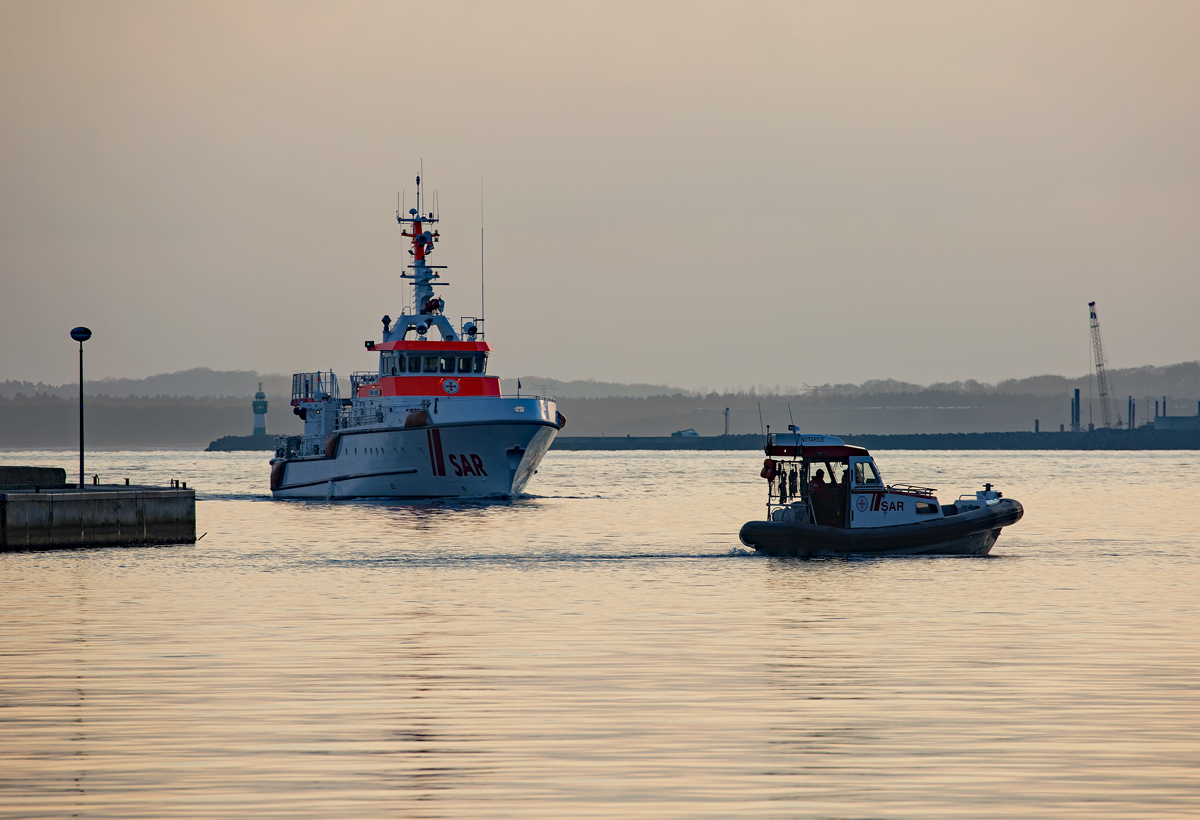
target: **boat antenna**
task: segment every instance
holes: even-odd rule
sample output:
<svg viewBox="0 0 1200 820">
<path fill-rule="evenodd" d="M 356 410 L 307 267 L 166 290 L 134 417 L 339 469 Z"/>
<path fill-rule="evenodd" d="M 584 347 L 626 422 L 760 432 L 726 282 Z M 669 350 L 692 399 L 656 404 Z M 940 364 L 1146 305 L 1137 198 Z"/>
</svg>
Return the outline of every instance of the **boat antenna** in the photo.
<svg viewBox="0 0 1200 820">
<path fill-rule="evenodd" d="M 794 418 L 792 414 L 792 410 L 789 401 L 787 404 L 789 412 L 790 428 L 790 432 L 798 432 L 798 428 L 796 426 L 794 422 Z"/>
<path fill-rule="evenodd" d="M 763 427 L 763 420 L 761 408 L 761 400 L 758 403 L 758 412 L 760 419 L 760 431 L 763 436 L 765 442 L 766 436 L 765 431 Z"/>
<path fill-rule="evenodd" d="M 479 320 L 481 324 L 487 322 L 487 303 L 485 299 L 484 282 L 484 175 L 480 174 L 479 179 Z"/>
</svg>

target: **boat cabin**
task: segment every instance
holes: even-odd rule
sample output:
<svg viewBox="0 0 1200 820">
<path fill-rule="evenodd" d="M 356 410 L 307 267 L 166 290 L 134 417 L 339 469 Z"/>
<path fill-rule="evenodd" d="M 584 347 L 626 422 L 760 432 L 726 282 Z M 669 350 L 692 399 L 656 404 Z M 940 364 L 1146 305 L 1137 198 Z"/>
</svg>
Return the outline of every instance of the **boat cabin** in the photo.
<svg viewBox="0 0 1200 820">
<path fill-rule="evenodd" d="M 435 340 L 419 339 L 367 344 L 367 349 L 379 353 L 379 371 L 355 373 L 353 379 L 355 396 L 362 398 L 393 396 L 500 396 L 499 378 L 486 376 L 491 346 L 485 341 Z"/>
<path fill-rule="evenodd" d="M 886 485 L 871 455 L 865 448 L 849 445 L 836 436 L 789 434 L 769 436 L 764 450 L 767 456 L 761 475 L 768 480 L 768 519 L 778 521 L 805 523 L 842 528 L 868 528 L 914 523 L 946 515 L 931 489 L 906 484 Z"/>
</svg>

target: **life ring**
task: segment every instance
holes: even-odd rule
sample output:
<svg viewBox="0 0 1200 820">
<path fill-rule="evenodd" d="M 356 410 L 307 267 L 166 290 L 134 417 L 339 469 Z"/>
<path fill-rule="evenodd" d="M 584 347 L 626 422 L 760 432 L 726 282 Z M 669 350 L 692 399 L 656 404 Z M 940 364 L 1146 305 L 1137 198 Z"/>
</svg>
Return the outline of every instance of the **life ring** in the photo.
<svg viewBox="0 0 1200 820">
<path fill-rule="evenodd" d="M 773 459 L 768 458 L 764 460 L 764 465 L 759 476 L 770 481 L 775 478 L 777 474 L 776 465 Z"/>
</svg>

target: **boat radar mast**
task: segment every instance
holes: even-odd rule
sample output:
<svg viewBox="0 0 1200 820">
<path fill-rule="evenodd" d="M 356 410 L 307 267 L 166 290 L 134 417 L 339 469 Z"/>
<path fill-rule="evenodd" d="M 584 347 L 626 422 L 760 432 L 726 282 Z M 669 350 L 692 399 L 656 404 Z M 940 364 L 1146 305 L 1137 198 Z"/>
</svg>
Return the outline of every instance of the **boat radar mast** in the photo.
<svg viewBox="0 0 1200 820">
<path fill-rule="evenodd" d="M 421 341 L 435 327 L 443 341 L 458 341 L 462 340 L 449 321 L 443 314 L 445 303 L 434 291 L 435 285 L 445 285 L 437 271 L 446 267 L 429 264 L 429 258 L 441 236 L 434 226 L 440 221 L 434 211 L 422 213 L 421 176 L 416 176 L 417 198 L 416 207 L 403 214 L 397 211 L 397 222 L 406 228 L 402 235 L 412 238 L 408 254 L 412 257 L 411 274 L 401 274 L 401 278 L 412 280 L 414 291 L 411 308 L 406 308 L 396 320 L 394 326 L 389 326 L 389 319 L 384 319 L 383 342 L 403 341 L 410 330 L 414 330 Z M 468 322 L 462 329 L 467 341 L 474 341 L 479 333 L 475 322 Z"/>
</svg>

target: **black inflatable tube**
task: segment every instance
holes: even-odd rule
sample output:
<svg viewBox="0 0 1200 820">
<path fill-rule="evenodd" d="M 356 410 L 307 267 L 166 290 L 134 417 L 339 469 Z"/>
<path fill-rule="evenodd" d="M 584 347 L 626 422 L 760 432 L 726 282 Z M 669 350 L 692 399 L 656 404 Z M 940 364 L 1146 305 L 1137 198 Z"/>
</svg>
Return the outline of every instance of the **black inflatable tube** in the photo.
<svg viewBox="0 0 1200 820">
<path fill-rule="evenodd" d="M 1019 521 L 1023 515 L 1023 505 L 1012 499 L 1001 499 L 998 503 L 983 510 L 964 512 L 955 516 L 918 523 L 867 529 L 838 528 L 808 524 L 765 521 L 753 521 L 745 523 L 738 534 L 743 544 L 765 553 L 783 557 L 801 557 L 817 555 L 872 555 L 937 553 L 943 545 L 994 531 L 998 534 L 1000 529 Z"/>
</svg>

